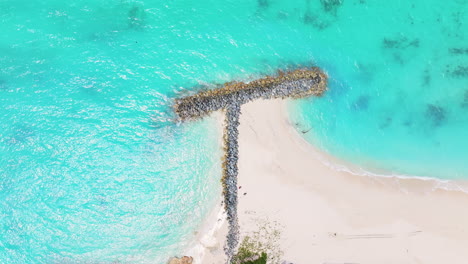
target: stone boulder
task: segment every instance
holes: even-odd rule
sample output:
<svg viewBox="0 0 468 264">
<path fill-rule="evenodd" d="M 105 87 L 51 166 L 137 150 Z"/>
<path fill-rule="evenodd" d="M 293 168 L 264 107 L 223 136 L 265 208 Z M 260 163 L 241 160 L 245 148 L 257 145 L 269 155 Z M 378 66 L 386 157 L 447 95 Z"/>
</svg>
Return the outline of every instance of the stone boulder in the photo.
<svg viewBox="0 0 468 264">
<path fill-rule="evenodd" d="M 193 264 L 193 257 L 185 256 L 181 258 L 179 258 L 175 257 L 170 260 L 168 264 Z"/>
</svg>

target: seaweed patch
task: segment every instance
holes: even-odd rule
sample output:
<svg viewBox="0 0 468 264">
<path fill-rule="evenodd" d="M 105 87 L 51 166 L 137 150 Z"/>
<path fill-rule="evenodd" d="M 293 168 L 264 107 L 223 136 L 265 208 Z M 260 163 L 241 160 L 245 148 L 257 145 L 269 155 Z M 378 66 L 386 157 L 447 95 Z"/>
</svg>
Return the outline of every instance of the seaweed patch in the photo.
<svg viewBox="0 0 468 264">
<path fill-rule="evenodd" d="M 449 70 L 447 72 L 451 77 L 458 78 L 464 78 L 468 77 L 468 66 L 465 66 L 459 65 L 454 68 L 455 69 Z"/>
<path fill-rule="evenodd" d="M 446 120 L 446 111 L 443 107 L 436 105 L 432 104 L 428 104 L 426 110 L 426 117 L 431 121 L 432 125 L 437 127 L 438 126 L 442 125 Z"/>
<path fill-rule="evenodd" d="M 270 5 L 270 4 L 269 0 L 257 0 L 257 5 L 260 10 L 264 10 L 268 8 Z"/>
<path fill-rule="evenodd" d="M 401 65 L 402 65 L 410 58 L 411 54 L 415 49 L 419 47 L 420 43 L 419 39 L 415 38 L 416 39 L 410 39 L 404 36 L 399 36 L 392 38 L 383 38 L 381 45 L 384 51 L 390 52 L 391 58 L 396 62 Z"/>
<path fill-rule="evenodd" d="M 450 54 L 455 55 L 468 55 L 468 48 L 450 48 L 449 51 Z"/>
<path fill-rule="evenodd" d="M 306 10 L 303 17 L 302 18 L 302 22 L 306 25 L 310 25 L 316 29 L 320 31 L 328 27 L 335 21 L 336 21 L 336 12 L 324 12 L 318 11 L 318 14 L 315 13 L 311 11 L 310 2 L 310 0 L 306 0 Z M 322 8 L 328 8 L 331 6 L 325 7 L 322 5 L 326 4 L 325 5 L 327 4 L 321 2 Z M 337 0 L 333 0 L 331 1 L 335 1 Z"/>
<path fill-rule="evenodd" d="M 304 24 L 313 26 L 315 28 L 320 31 L 326 28 L 331 24 L 326 22 L 325 22 L 320 19 L 317 15 L 314 15 L 310 13 L 305 13 L 303 18 L 303 22 Z"/>
<path fill-rule="evenodd" d="M 406 37 L 398 37 L 394 38 L 384 38 L 382 41 L 382 47 L 385 49 L 404 49 L 412 47 L 416 48 L 419 47 L 420 43 L 419 39 L 415 39 L 411 40 Z"/>
<path fill-rule="evenodd" d="M 320 0 L 321 5 L 323 10 L 328 13 L 333 13 L 331 14 L 336 15 L 338 8 L 343 4 L 343 0 Z"/>
</svg>

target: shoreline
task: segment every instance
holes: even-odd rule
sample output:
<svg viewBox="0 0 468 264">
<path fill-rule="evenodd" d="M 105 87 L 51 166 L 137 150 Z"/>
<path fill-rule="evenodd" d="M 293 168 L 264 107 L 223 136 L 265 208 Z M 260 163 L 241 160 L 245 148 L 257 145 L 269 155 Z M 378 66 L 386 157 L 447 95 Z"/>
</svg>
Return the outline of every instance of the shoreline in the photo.
<svg viewBox="0 0 468 264">
<path fill-rule="evenodd" d="M 337 157 L 318 148 L 308 141 L 302 136 L 300 134 L 290 121 L 289 102 L 280 102 L 282 109 L 283 118 L 285 118 L 290 131 L 291 136 L 294 136 L 305 145 L 304 148 L 313 155 L 319 161 L 332 170 L 363 177 L 374 177 L 378 179 L 389 180 L 418 181 L 433 184 L 434 189 L 440 189 L 450 191 L 461 191 L 468 194 L 468 180 L 452 179 L 444 179 L 433 177 L 402 174 L 375 168 L 363 168 L 355 164 Z"/>
<path fill-rule="evenodd" d="M 187 248 L 181 256 L 189 256 L 193 257 L 194 263 L 202 263 L 205 256 L 208 251 L 213 248 L 218 248 L 224 246 L 217 239 L 217 232 L 222 229 L 225 225 L 226 219 L 226 214 L 223 207 L 221 203 L 222 199 L 220 193 L 218 201 L 208 214 L 204 221 L 202 222 L 201 226 L 197 229 L 196 234 L 191 244 Z M 215 252 L 218 253 L 223 254 L 223 252 Z"/>
<path fill-rule="evenodd" d="M 254 219 L 261 217 L 280 223 L 283 227 L 282 234 L 281 247 L 284 252 L 284 259 L 296 263 L 356 262 L 363 263 L 414 263 L 399 245 L 404 244 L 426 251 L 426 256 L 420 252 L 412 257 L 426 260 L 422 263 L 437 263 L 443 260 L 461 264 L 468 256 L 462 249 L 468 247 L 468 234 L 464 227 L 468 214 L 462 211 L 468 204 L 468 195 L 460 190 L 447 190 L 444 185 L 456 181 L 432 179 L 404 178 L 394 175 L 359 175 L 339 160 L 317 149 L 305 140 L 289 122 L 285 101 L 276 100 L 266 101 L 259 100 L 242 106 L 240 137 L 239 184 L 242 188 L 239 198 L 239 216 L 242 236 L 254 230 L 256 224 Z M 224 261 L 222 246 L 225 240 L 222 230 L 225 225 L 212 233 L 216 236 L 217 247 L 206 251 L 202 262 L 195 263 L 216 264 Z M 384 234 L 383 237 L 368 236 L 365 238 L 358 235 L 364 232 Z M 434 244 L 439 244 L 439 250 L 448 245 L 452 245 L 452 250 L 445 250 L 436 254 Z M 309 252 L 320 244 L 327 244 L 321 245 L 320 254 Z M 321 177 L 304 177 L 308 172 L 324 175 Z M 304 202 L 312 204 L 310 211 L 299 205 Z M 343 246 L 345 240 L 355 241 L 354 245 Z M 454 261 L 448 257 L 450 251 L 456 252 Z M 441 212 L 435 215 L 431 208 L 440 208 Z M 374 248 L 379 245 L 377 252 L 368 252 L 368 248 Z M 363 252 L 363 257 L 354 256 L 353 252 Z M 381 204 L 391 204 L 387 210 L 383 210 Z M 314 217 L 315 211 L 321 212 L 319 220 Z M 358 236 L 352 239 L 347 234 L 354 232 Z M 332 165 L 340 164 L 340 172 Z M 439 219 L 438 224 L 434 226 L 434 218 Z M 447 219 L 442 221 L 444 212 Z M 444 255 L 440 259 L 435 255 Z M 322 230 L 329 230 L 325 235 Z M 428 204 L 426 199 L 434 203 Z"/>
<path fill-rule="evenodd" d="M 296 135 L 303 140 L 303 142 L 311 146 L 312 152 L 316 154 L 316 158 L 321 161 L 330 168 L 334 170 L 341 171 L 355 175 L 362 176 L 389 178 L 407 179 L 412 180 L 416 179 L 424 181 L 432 181 L 437 184 L 436 188 L 442 188 L 446 190 L 462 191 L 468 193 L 468 179 L 462 179 L 458 178 L 454 179 L 448 178 L 441 178 L 429 176 L 424 176 L 413 174 L 405 174 L 391 171 L 391 170 L 382 169 L 377 167 L 362 167 L 354 163 L 342 158 L 340 158 L 317 147 L 312 143 L 306 140 L 289 120 L 292 120 L 289 102 L 286 102 L 284 108 L 283 112 L 284 112 L 288 120 L 288 124 L 294 131 Z"/>
<path fill-rule="evenodd" d="M 213 249 L 216 254 L 224 255 L 223 247 L 225 242 L 219 240 L 220 235 L 217 234 L 222 230 L 227 234 L 226 218 L 226 214 L 223 203 L 222 191 L 220 187 L 217 191 L 219 192 L 213 207 L 208 209 L 208 213 L 200 225 L 196 230 L 192 241 L 182 252 L 182 256 L 192 256 L 195 264 L 199 263 L 203 263 L 206 253 Z M 207 118 L 214 118 L 213 122 L 218 132 L 218 145 L 221 150 L 223 143 L 222 135 L 225 119 L 225 115 L 221 112 L 214 112 Z M 219 159 L 218 166 L 221 166 L 221 157 L 223 153 L 220 149 L 219 154 Z M 221 182 L 221 175 L 219 175 L 219 182 Z M 216 251 L 221 248 L 219 252 Z"/>
</svg>

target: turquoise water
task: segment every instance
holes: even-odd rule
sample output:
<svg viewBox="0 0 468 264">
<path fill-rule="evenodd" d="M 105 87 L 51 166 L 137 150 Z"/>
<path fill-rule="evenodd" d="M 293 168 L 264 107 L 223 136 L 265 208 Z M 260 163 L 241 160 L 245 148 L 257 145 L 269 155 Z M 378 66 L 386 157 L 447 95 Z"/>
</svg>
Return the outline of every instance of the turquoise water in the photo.
<svg viewBox="0 0 468 264">
<path fill-rule="evenodd" d="M 309 99 L 292 106 L 291 117 L 305 137 L 316 145 L 334 155 L 373 171 L 386 170 L 390 173 L 449 179 L 468 179 L 468 41 L 468 1 L 392 1 L 382 2 L 368 1 L 363 6 L 355 5 L 350 1 L 345 1 L 342 6 L 335 7 L 332 24 L 322 30 L 318 37 L 323 44 L 330 43 L 319 54 L 317 60 L 328 72 L 331 78 L 330 89 L 325 98 L 319 100 Z"/>
<path fill-rule="evenodd" d="M 299 131 L 312 130 L 303 134 L 306 138 L 335 155 L 365 166 L 389 169 L 405 174 L 459 178 L 467 176 L 468 140 L 463 136 L 468 127 L 467 62 L 466 20 L 467 2 L 408 1 L 282 1 L 278 0 L 230 1 L 53 1 L 0 0 L 0 263 L 164 263 L 169 256 L 180 253 L 215 202 L 219 192 L 219 134 L 213 119 L 176 125 L 171 108 L 174 97 L 219 83 L 274 73 L 279 68 L 319 65 L 329 72 L 331 89 L 324 98 L 299 101 L 291 106 L 291 118 L 297 122 Z"/>
</svg>

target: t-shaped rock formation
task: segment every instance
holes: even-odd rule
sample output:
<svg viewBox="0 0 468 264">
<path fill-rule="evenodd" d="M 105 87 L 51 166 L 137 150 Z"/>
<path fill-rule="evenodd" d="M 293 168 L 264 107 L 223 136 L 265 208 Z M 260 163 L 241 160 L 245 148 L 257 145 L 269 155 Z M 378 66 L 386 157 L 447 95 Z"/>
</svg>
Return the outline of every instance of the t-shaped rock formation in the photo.
<svg viewBox="0 0 468 264">
<path fill-rule="evenodd" d="M 225 153 L 223 159 L 223 178 L 222 178 L 224 202 L 229 228 L 225 250 L 227 258 L 227 263 L 229 263 L 235 254 L 239 241 L 239 227 L 237 213 L 237 181 L 238 169 L 237 165 L 238 157 L 238 129 L 241 105 L 256 99 L 293 98 L 299 98 L 313 95 L 318 96 L 322 95 L 326 89 L 327 83 L 327 76 L 318 68 L 310 68 L 306 69 L 299 69 L 288 72 L 281 72 L 276 76 L 270 76 L 247 83 L 239 82 L 233 82 L 227 83 L 221 88 L 202 92 L 192 96 L 176 99 L 174 109 L 176 113 L 183 121 L 202 117 L 214 111 L 220 110 L 224 110 L 226 114 L 224 132 L 224 147 Z"/>
</svg>

